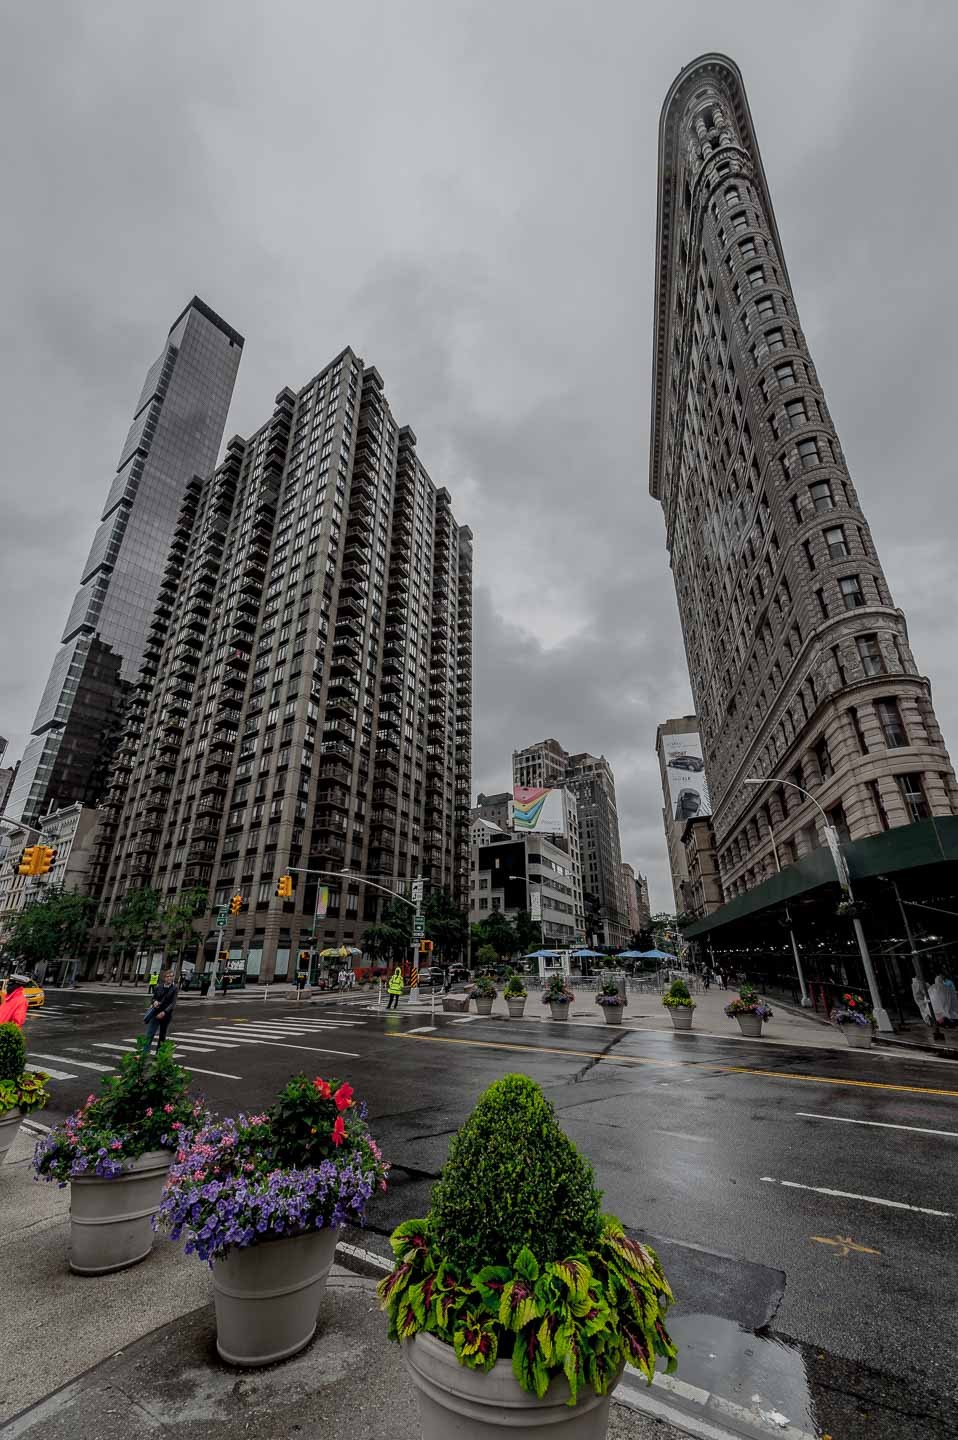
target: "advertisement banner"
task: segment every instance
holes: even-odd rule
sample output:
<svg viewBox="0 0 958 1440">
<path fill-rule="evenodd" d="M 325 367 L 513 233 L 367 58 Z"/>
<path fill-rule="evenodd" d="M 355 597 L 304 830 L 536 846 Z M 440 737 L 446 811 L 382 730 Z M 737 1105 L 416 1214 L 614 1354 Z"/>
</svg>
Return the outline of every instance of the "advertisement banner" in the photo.
<svg viewBox="0 0 958 1440">
<path fill-rule="evenodd" d="M 542 917 L 542 899 L 541 888 L 530 889 L 530 918 L 534 921 L 541 921 Z"/>
<path fill-rule="evenodd" d="M 316 918 L 321 919 L 326 917 L 328 909 L 329 899 L 329 886 L 320 886 L 317 891 L 316 912 Z"/>
<path fill-rule="evenodd" d="M 513 791 L 512 828 L 517 832 L 555 834 L 565 835 L 567 831 L 563 790 L 516 786 Z"/>
<path fill-rule="evenodd" d="M 665 734 L 662 738 L 668 782 L 672 819 L 681 822 L 711 813 L 711 804 L 705 775 L 700 736 L 695 732 Z"/>
</svg>

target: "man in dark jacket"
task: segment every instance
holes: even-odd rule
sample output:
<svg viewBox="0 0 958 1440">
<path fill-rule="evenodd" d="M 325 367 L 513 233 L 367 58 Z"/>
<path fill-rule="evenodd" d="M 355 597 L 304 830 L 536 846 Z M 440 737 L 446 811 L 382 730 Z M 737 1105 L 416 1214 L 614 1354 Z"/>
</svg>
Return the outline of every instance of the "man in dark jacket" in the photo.
<svg viewBox="0 0 958 1440">
<path fill-rule="evenodd" d="M 152 1004 L 145 1017 L 147 1048 L 147 1053 L 151 1048 L 158 1031 L 160 1045 L 165 1040 L 175 1005 L 178 991 L 171 968 L 162 973 L 154 995 Z"/>
</svg>

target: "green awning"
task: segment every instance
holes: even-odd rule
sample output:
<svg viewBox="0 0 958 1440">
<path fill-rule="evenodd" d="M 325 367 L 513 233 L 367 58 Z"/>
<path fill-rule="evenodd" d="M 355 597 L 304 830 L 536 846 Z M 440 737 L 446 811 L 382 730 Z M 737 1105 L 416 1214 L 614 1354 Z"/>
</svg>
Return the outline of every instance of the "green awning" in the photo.
<svg viewBox="0 0 958 1440">
<path fill-rule="evenodd" d="M 852 883 L 886 873 L 958 861 L 958 817 L 939 817 L 893 829 L 859 841 L 847 843 L 842 846 Z M 838 884 L 834 863 L 828 847 L 822 846 L 683 931 L 684 938 L 693 940 L 825 886 Z"/>
</svg>

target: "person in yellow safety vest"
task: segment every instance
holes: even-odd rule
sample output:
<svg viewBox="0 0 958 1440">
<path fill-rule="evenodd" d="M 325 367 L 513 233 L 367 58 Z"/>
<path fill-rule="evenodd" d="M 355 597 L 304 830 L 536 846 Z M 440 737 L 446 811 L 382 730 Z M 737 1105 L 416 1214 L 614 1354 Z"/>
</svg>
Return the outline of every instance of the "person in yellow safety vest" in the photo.
<svg viewBox="0 0 958 1440">
<path fill-rule="evenodd" d="M 395 969 L 388 981 L 387 988 L 388 994 L 387 1009 L 398 1009 L 399 999 L 404 990 L 404 980 L 401 966 L 397 964 Z"/>
</svg>

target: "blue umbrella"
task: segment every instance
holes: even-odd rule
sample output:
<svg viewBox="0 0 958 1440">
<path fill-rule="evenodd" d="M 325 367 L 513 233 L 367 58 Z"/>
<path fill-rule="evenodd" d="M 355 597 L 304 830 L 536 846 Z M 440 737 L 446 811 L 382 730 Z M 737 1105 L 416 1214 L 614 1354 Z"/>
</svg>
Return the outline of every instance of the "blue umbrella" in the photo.
<svg viewBox="0 0 958 1440">
<path fill-rule="evenodd" d="M 618 959 L 629 958 L 643 958 L 647 953 L 633 950 L 628 950 L 623 952 L 619 952 L 614 958 Z"/>
<path fill-rule="evenodd" d="M 609 958 L 602 952 L 598 952 L 585 948 L 577 949 L 572 952 L 573 957 L 581 958 Z"/>
<path fill-rule="evenodd" d="M 542 949 L 528 954 L 523 958 L 554 958 L 559 956 L 560 952 L 553 950 Z"/>
<path fill-rule="evenodd" d="M 674 960 L 678 957 L 672 952 L 664 952 L 658 949 L 653 949 L 647 952 L 642 952 L 642 958 L 649 958 L 670 960 Z"/>
</svg>

